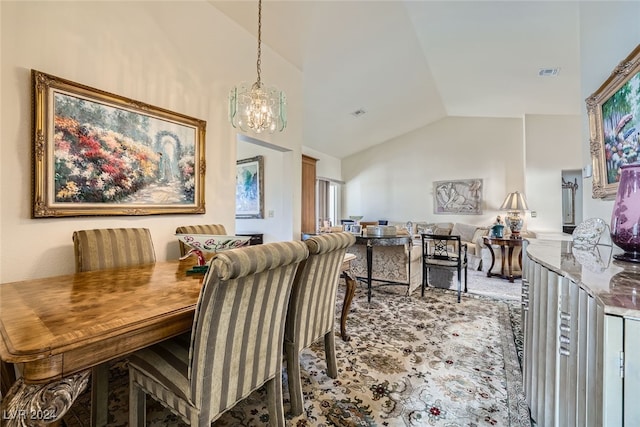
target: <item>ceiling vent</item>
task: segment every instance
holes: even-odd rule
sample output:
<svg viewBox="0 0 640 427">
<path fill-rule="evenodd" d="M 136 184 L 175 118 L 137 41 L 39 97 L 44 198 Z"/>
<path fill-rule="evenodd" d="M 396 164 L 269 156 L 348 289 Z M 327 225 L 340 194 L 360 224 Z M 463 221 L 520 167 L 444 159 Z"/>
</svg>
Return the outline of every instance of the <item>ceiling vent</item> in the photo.
<svg viewBox="0 0 640 427">
<path fill-rule="evenodd" d="M 549 77 L 556 76 L 559 74 L 560 68 L 541 68 L 539 71 L 538 75 L 542 77 Z"/>
<path fill-rule="evenodd" d="M 363 109 L 359 109 L 355 111 L 350 114 L 357 118 L 365 114 L 367 112 Z"/>
</svg>

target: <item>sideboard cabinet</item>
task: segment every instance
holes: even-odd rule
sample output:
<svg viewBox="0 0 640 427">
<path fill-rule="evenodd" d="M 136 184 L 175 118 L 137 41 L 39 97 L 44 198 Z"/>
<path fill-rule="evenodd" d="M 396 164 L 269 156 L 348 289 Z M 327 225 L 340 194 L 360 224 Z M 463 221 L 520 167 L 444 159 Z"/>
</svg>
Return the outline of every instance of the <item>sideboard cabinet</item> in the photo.
<svg viewBox="0 0 640 427">
<path fill-rule="evenodd" d="M 531 412 L 531 416 L 538 426 L 640 426 L 640 405 L 636 401 L 640 394 L 640 300 L 635 293 L 640 290 L 640 266 L 610 261 L 612 247 L 597 247 L 587 251 L 574 249 L 571 241 L 547 241 L 532 239 L 525 246 L 522 287 L 522 321 L 524 337 L 523 360 L 523 376 L 525 396 Z"/>
</svg>

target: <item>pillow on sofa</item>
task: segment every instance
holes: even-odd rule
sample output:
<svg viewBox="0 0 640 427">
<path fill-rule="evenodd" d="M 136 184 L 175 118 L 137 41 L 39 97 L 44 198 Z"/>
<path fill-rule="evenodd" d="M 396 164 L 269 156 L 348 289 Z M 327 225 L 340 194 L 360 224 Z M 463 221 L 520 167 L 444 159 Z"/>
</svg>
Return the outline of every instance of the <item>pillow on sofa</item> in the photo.
<svg viewBox="0 0 640 427">
<path fill-rule="evenodd" d="M 437 228 L 435 223 L 434 223 L 418 222 L 420 223 L 416 223 L 416 230 L 417 234 L 428 233 L 433 233 L 433 231 Z"/>
<path fill-rule="evenodd" d="M 474 243 L 479 243 L 481 244 L 483 242 L 482 237 L 487 236 L 489 232 L 489 228 L 485 227 L 478 227 L 475 232 L 471 241 L 469 242 Z"/>
<path fill-rule="evenodd" d="M 451 231 L 451 235 L 459 235 L 462 241 L 475 243 L 473 239 L 476 231 L 478 227 L 474 225 L 465 224 L 461 223 L 455 223 Z"/>
<path fill-rule="evenodd" d="M 433 234 L 440 235 L 449 235 L 453 234 L 451 228 L 443 228 L 437 227 L 433 232 Z"/>
</svg>

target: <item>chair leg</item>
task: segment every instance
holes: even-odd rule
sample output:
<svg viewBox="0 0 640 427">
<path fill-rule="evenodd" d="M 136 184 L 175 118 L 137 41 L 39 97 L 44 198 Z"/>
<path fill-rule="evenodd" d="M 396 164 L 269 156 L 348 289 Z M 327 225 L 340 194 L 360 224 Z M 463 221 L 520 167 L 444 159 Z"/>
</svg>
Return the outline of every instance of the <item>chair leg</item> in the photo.
<svg viewBox="0 0 640 427">
<path fill-rule="evenodd" d="M 461 273 L 462 275 L 461 269 L 462 268 L 458 267 L 457 276 L 458 281 L 457 298 L 457 302 L 460 303 L 461 301 L 461 284 L 462 280 Z"/>
<path fill-rule="evenodd" d="M 425 288 L 427 284 L 428 280 L 428 269 L 427 267 L 423 265 L 423 272 L 422 281 L 421 292 L 421 296 L 424 297 Z"/>
<path fill-rule="evenodd" d="M 300 369 L 299 354 L 292 343 L 285 341 L 285 349 L 287 368 L 288 385 L 291 405 L 290 411 L 293 416 L 297 416 L 302 414 L 304 408 L 302 387 L 300 377 Z"/>
<path fill-rule="evenodd" d="M 327 367 L 327 373 L 329 377 L 334 379 L 337 378 L 337 363 L 335 353 L 335 339 L 333 331 L 333 327 L 332 330 L 325 334 L 324 339 L 325 356 Z"/>
<path fill-rule="evenodd" d="M 285 421 L 283 404 L 282 381 L 281 375 L 275 375 L 277 376 L 267 381 L 266 386 L 268 402 L 268 410 L 271 418 L 269 425 L 281 427 L 285 427 Z M 280 367 L 276 372 L 282 372 L 281 367 L 281 363 L 277 363 Z"/>
<path fill-rule="evenodd" d="M 103 363 L 92 368 L 91 379 L 92 383 L 91 388 L 91 426 L 96 427 L 101 427 L 106 426 L 108 415 L 108 381 L 109 369 L 107 363 Z"/>
<path fill-rule="evenodd" d="M 467 268 L 465 265 L 464 272 L 464 292 L 468 294 L 467 281 L 468 272 L 467 274 Z"/>
<path fill-rule="evenodd" d="M 146 393 L 134 382 L 130 370 L 129 405 L 129 427 L 144 427 L 146 424 Z"/>
</svg>

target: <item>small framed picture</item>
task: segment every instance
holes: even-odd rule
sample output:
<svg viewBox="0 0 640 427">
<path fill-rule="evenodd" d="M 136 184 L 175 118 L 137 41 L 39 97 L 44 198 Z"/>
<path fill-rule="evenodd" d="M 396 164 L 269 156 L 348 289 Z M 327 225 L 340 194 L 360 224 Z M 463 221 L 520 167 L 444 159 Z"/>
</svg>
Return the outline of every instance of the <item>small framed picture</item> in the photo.
<svg viewBox="0 0 640 427">
<path fill-rule="evenodd" d="M 361 234 L 362 229 L 361 226 L 361 225 L 352 224 L 349 231 L 354 234 Z"/>
</svg>

